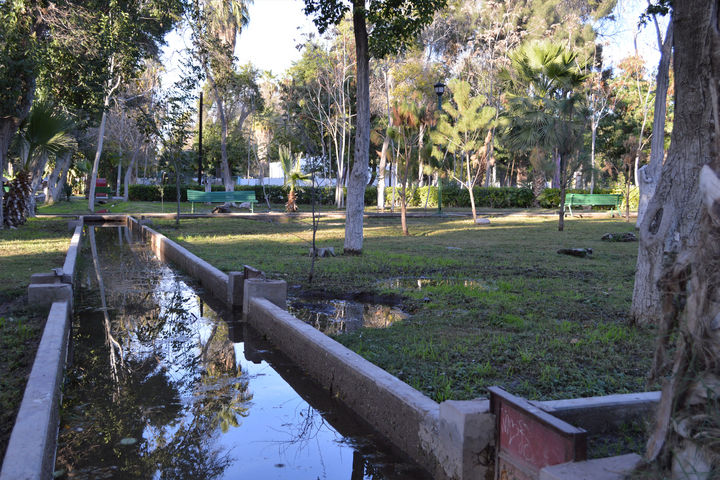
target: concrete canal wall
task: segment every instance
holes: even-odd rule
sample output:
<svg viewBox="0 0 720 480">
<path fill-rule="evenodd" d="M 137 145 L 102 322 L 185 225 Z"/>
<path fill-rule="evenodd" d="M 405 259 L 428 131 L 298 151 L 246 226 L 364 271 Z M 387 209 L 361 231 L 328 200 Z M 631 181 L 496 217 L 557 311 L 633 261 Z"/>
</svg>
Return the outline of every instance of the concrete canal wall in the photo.
<svg viewBox="0 0 720 480">
<path fill-rule="evenodd" d="M 48 273 L 33 274 L 28 289 L 28 303 L 36 308 L 49 307 L 49 313 L 23 397 L 10 438 L 0 473 L 0 480 L 37 480 L 53 478 L 59 421 L 59 412 L 62 396 L 61 388 L 67 358 L 72 310 L 73 286 L 76 273 L 76 265 L 83 228 L 82 218 L 70 226 L 74 230 L 63 267 Z"/>
</svg>

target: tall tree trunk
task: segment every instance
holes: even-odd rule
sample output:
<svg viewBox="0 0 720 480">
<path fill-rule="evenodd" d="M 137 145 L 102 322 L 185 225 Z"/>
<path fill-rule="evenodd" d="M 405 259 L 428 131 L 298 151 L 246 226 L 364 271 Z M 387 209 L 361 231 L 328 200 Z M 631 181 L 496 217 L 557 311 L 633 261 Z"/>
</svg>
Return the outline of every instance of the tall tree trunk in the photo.
<svg viewBox="0 0 720 480">
<path fill-rule="evenodd" d="M 353 24 L 356 43 L 357 78 L 357 117 L 356 134 L 354 150 L 354 160 L 348 184 L 345 232 L 344 252 L 348 254 L 362 254 L 363 236 L 364 194 L 367 183 L 367 174 L 369 159 L 370 127 L 369 82 L 369 63 L 368 38 L 365 20 L 365 0 L 353 0 Z"/>
<path fill-rule="evenodd" d="M 31 218 L 35 217 L 36 200 L 35 198 L 38 190 L 42 182 L 43 174 L 48 161 L 47 153 L 43 153 L 37 164 L 36 164 L 32 170 L 29 196 L 27 199 L 27 216 Z"/>
<path fill-rule="evenodd" d="M 114 78 L 115 66 L 115 58 L 113 55 L 111 58 L 109 75 L 106 94 L 104 99 L 102 116 L 100 125 L 98 129 L 98 136 L 97 147 L 92 169 L 89 190 L 89 211 L 94 213 L 95 201 L 95 191 L 100 158 L 103 150 L 104 139 L 107 117 L 107 113 L 113 94 L 118 87 L 121 81 L 121 77 Z"/>
<path fill-rule="evenodd" d="M 559 153 L 560 177 L 560 201 L 559 216 L 558 231 L 564 231 L 564 217 L 565 201 L 566 183 L 567 185 L 565 167 L 566 160 L 565 155 Z"/>
<path fill-rule="evenodd" d="M 650 198 L 654 195 L 664 158 L 664 151 L 667 93 L 669 86 L 669 70 L 672 56 L 673 24 L 672 19 L 668 24 L 664 42 L 661 47 L 661 55 L 656 80 L 656 93 L 654 105 L 653 134 L 651 141 L 651 151 L 649 164 L 639 169 L 636 181 L 639 187 L 639 197 L 638 214 L 635 226 L 639 227 L 644 218 Z"/>
<path fill-rule="evenodd" d="M 381 212 L 384 211 L 386 181 L 385 176 L 387 165 L 387 154 L 390 141 L 389 135 L 386 134 L 382 147 L 378 169 L 377 199 L 378 208 Z"/>
<path fill-rule="evenodd" d="M 116 183 L 116 196 L 120 197 L 120 190 L 122 179 L 122 151 L 121 149 L 120 154 L 120 155 L 118 159 L 118 167 Z"/>
<path fill-rule="evenodd" d="M 46 199 L 46 203 L 50 205 L 56 203 L 59 199 L 64 186 L 65 180 L 72 158 L 72 151 L 67 151 L 60 154 L 56 159 L 55 167 L 48 180 L 48 196 Z"/>
<path fill-rule="evenodd" d="M 591 127 L 591 172 L 590 193 L 593 194 L 595 186 L 595 173 L 596 165 L 595 152 L 597 132 L 597 123 L 594 118 L 590 121 L 592 122 Z"/>
<path fill-rule="evenodd" d="M 379 166 L 377 196 L 378 209 L 383 213 L 385 205 L 385 186 L 386 188 L 385 176 L 387 164 L 387 155 L 391 140 L 389 136 L 386 132 L 382 148 Z M 390 87 L 387 68 L 387 65 L 383 72 L 385 82 L 386 110 L 388 121 L 388 127 L 392 126 L 392 120 L 390 108 L 389 93 Z"/>
<path fill-rule="evenodd" d="M 10 142 L 18 127 L 12 118 L 0 118 L 0 229 L 3 229 L 5 224 L 4 211 L 5 192 L 4 191 L 2 180 L 5 171 L 7 167 L 7 154 Z"/>
<path fill-rule="evenodd" d="M 424 168 L 424 164 L 422 156 L 422 152 L 424 144 L 424 137 L 426 125 L 422 122 L 419 127 L 418 142 L 418 186 L 423 188 L 424 184 L 424 175 L 423 170 Z"/>
<path fill-rule="evenodd" d="M 123 197 L 124 201 L 128 201 L 129 197 L 129 185 L 132 177 L 133 169 L 136 163 L 137 157 L 140 151 L 141 147 L 139 143 L 134 150 L 129 164 L 127 169 L 125 173 L 124 184 L 124 188 Z"/>
<path fill-rule="evenodd" d="M 720 374 L 720 330 L 716 327 L 720 314 L 720 241 L 720 92 L 717 85 L 720 80 L 720 26 L 718 22 L 720 3 L 716 0 L 689 0 L 674 4 L 676 66 L 676 114 L 671 145 L 655 196 L 651 199 L 649 208 L 641 229 L 654 220 L 662 228 L 670 211 L 658 216 L 653 209 L 666 181 L 686 180 L 696 182 L 682 185 L 700 198 L 693 217 L 696 235 L 689 241 L 679 240 L 680 251 L 668 251 L 662 278 L 663 295 L 662 314 L 652 374 L 653 379 L 663 379 L 662 396 L 657 410 L 655 426 L 648 442 L 645 458 L 663 473 L 671 471 L 672 478 L 717 479 L 718 458 L 717 441 L 720 424 L 717 407 L 720 390 L 717 378 Z M 680 179 L 667 178 L 670 163 L 677 164 L 683 162 L 690 175 Z M 704 123 L 688 123 L 692 120 L 704 120 Z"/>
<path fill-rule="evenodd" d="M 476 207 L 475 205 L 473 187 L 474 183 L 471 176 L 470 161 L 470 155 L 466 151 L 465 156 L 466 162 L 467 186 L 470 197 L 473 222 L 475 223 L 477 219 Z"/>
<path fill-rule="evenodd" d="M 228 123 L 224 107 L 224 103 L 214 79 L 211 75 L 207 75 L 207 77 L 210 82 L 221 126 L 221 163 L 223 182 L 226 191 L 234 191 L 234 186 L 232 179 L 227 154 L 227 145 Z"/>
<path fill-rule="evenodd" d="M 656 324 L 662 317 L 661 294 L 658 284 L 662 274 L 663 264 L 673 259 L 681 247 L 691 248 L 697 244 L 700 209 L 700 193 L 697 187 L 700 168 L 710 157 L 711 137 L 697 136 L 703 126 L 712 124 L 712 116 L 707 104 L 711 97 L 708 89 L 710 80 L 707 61 L 711 28 L 709 24 L 709 10 L 714 3 L 699 0 L 687 3 L 696 8 L 694 16 L 684 7 L 685 17 L 679 16 L 679 8 L 673 12 L 674 31 L 673 38 L 675 50 L 675 116 L 670 148 L 654 195 L 648 204 L 647 210 L 639 229 L 640 238 L 631 313 L 635 323 L 642 325 Z M 693 24 L 698 27 L 689 27 L 688 23 Z"/>
</svg>

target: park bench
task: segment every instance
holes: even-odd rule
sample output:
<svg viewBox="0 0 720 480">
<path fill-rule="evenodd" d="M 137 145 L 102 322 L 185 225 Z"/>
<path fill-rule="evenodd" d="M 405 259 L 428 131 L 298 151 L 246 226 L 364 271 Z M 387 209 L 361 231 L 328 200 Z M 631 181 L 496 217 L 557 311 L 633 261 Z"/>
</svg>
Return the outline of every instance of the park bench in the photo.
<svg viewBox="0 0 720 480">
<path fill-rule="evenodd" d="M 568 193 L 565 198 L 565 209 L 569 210 L 571 216 L 573 216 L 572 207 L 585 206 L 612 206 L 611 213 L 614 209 L 619 215 L 619 209 L 622 197 L 622 194 L 584 194 Z"/>
<path fill-rule="evenodd" d="M 239 202 L 242 203 L 246 202 L 250 204 L 250 210 L 254 213 L 253 203 L 257 203 L 254 191 L 216 191 L 208 192 L 191 190 L 187 190 L 187 199 L 192 205 L 191 211 L 194 213 L 194 203 L 235 203 Z"/>
</svg>

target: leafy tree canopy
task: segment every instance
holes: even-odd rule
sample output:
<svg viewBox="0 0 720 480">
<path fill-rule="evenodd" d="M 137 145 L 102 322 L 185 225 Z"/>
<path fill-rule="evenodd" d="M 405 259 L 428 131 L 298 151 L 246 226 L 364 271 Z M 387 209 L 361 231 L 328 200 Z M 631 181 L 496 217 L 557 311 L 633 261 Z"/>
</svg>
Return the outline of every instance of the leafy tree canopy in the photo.
<svg viewBox="0 0 720 480">
<path fill-rule="evenodd" d="M 422 28 L 432 20 L 434 12 L 445 6 L 448 0 L 371 0 L 367 2 L 356 0 L 352 4 L 342 0 L 306 0 L 305 13 L 313 17 L 316 25 L 321 33 L 325 31 L 332 25 L 337 24 L 350 11 L 351 7 L 364 9 L 365 17 L 369 24 L 368 38 L 369 42 L 369 50 L 372 56 L 379 58 L 404 50 L 417 36 Z"/>
</svg>

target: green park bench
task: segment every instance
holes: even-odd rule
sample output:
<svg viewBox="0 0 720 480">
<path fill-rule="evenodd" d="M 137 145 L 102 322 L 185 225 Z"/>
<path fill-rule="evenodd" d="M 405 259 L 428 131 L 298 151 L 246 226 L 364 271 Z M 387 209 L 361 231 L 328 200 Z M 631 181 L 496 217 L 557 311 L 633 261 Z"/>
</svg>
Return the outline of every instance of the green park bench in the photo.
<svg viewBox="0 0 720 480">
<path fill-rule="evenodd" d="M 112 194 L 112 188 L 110 187 L 96 187 L 95 190 L 95 194 L 105 194 L 109 196 Z"/>
<path fill-rule="evenodd" d="M 619 216 L 619 209 L 622 198 L 622 194 L 584 194 L 568 193 L 565 198 L 565 209 L 569 210 L 571 216 L 573 216 L 572 207 L 585 206 L 612 206 L 611 212 L 614 210 Z"/>
<path fill-rule="evenodd" d="M 254 208 L 253 204 L 257 202 L 255 192 L 251 191 L 216 191 L 208 192 L 191 190 L 187 190 L 187 199 L 193 205 L 191 210 L 194 214 L 194 203 L 242 203 L 246 202 L 250 204 L 250 209 L 254 214 Z"/>
</svg>

